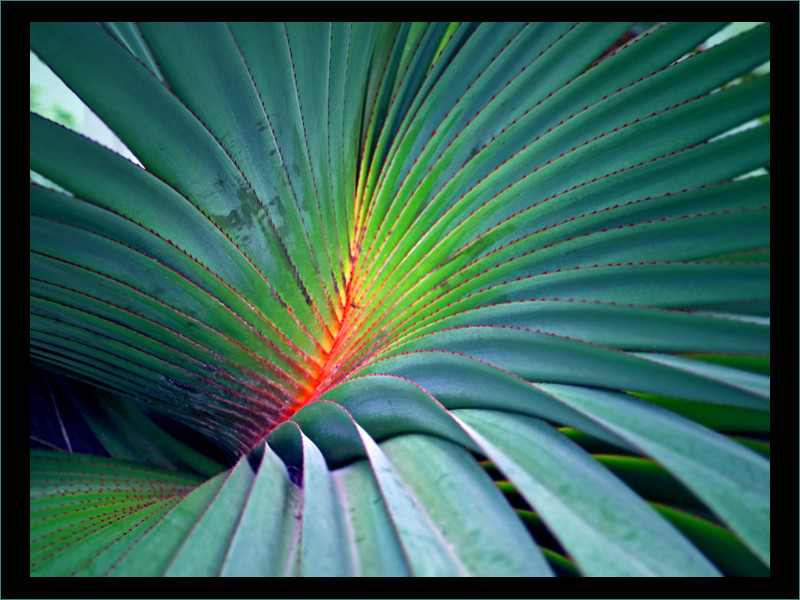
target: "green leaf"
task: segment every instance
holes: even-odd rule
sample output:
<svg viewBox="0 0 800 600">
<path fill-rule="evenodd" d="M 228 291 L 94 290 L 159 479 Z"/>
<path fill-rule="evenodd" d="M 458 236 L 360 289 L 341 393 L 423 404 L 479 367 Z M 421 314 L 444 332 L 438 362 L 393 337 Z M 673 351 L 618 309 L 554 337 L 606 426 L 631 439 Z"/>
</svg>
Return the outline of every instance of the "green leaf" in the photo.
<svg viewBox="0 0 800 600">
<path fill-rule="evenodd" d="M 204 576 L 215 575 L 219 573 L 242 508 L 253 482 L 254 472 L 245 456 L 229 473 L 221 488 L 203 514 L 194 525 L 176 554 L 172 559 L 165 574 L 169 576 Z"/>
<path fill-rule="evenodd" d="M 336 405 L 321 401 L 308 406 L 297 414 L 295 419 L 309 433 L 331 461 L 353 460 L 355 454 L 366 454 L 379 491 L 387 512 L 380 511 L 378 523 L 374 524 L 390 553 L 396 550 L 388 525 L 389 521 L 412 573 L 416 575 L 478 575 L 547 574 L 549 570 L 522 528 L 468 452 L 458 445 L 433 436 L 411 435 L 394 436 L 378 445 L 374 437 L 386 437 L 387 431 L 374 430 L 379 421 L 355 405 L 357 423 Z M 372 386 L 356 388 L 348 398 L 372 398 L 377 389 L 389 390 L 393 382 L 409 388 L 409 383 L 391 378 L 379 378 Z M 385 410 L 401 415 L 403 410 L 401 396 L 393 402 L 383 394 L 379 403 Z M 410 414 L 398 424 L 398 431 L 409 431 L 407 423 L 415 418 Z M 357 573 L 376 568 L 363 559 Z M 405 402 L 409 413 L 417 412 L 419 403 Z M 515 557 L 507 556 L 505 545 L 514 543 Z M 474 519 L 477 514 L 493 515 L 485 519 Z M 373 429 L 370 433 L 363 429 L 361 422 Z M 378 551 L 385 555 L 388 551 L 382 547 Z M 352 446 L 351 450 L 343 450 L 342 446 Z M 444 413 L 441 418 L 453 420 Z"/>
<path fill-rule="evenodd" d="M 729 531 L 715 524 L 671 508 L 665 506 L 655 505 L 655 509 L 670 520 L 677 527 L 708 556 L 728 572 L 749 576 L 768 576 L 769 572 Z"/>
<path fill-rule="evenodd" d="M 193 476 L 106 458 L 32 450 L 30 457 L 31 489 L 31 506 L 30 553 L 31 575 L 64 576 L 79 574 L 101 575 L 111 568 L 151 527 L 201 480 Z"/>
<path fill-rule="evenodd" d="M 489 411 L 460 409 L 454 412 L 455 416 L 475 431 L 474 436 L 484 438 L 479 442 L 487 454 L 518 488 L 522 494 L 539 513 L 565 548 L 587 575 L 641 576 L 711 576 L 719 574 L 709 562 L 634 493 L 615 478 L 592 462 L 591 457 L 543 422 L 520 416 Z"/>
<path fill-rule="evenodd" d="M 34 375 L 45 369 L 82 381 L 66 400 L 39 381 L 31 381 L 31 575 L 212 576 L 769 575 L 770 558 L 770 24 L 582 22 L 244 23 L 53 23 L 30 24 L 31 49 L 122 141 L 138 160 L 132 162 L 82 135 L 30 113 L 30 356 Z M 82 437 L 105 458 L 49 452 Z M 188 430 L 216 446 L 229 468 L 197 451 Z"/>
<path fill-rule="evenodd" d="M 216 497 L 228 476 L 228 472 L 223 472 L 201 484 L 190 493 L 168 513 L 156 523 L 139 542 L 132 546 L 129 550 L 110 570 L 108 575 L 118 577 L 147 576 L 160 576 L 164 575 L 172 560 L 181 547 L 185 539 Z"/>
<path fill-rule="evenodd" d="M 713 366 L 696 366 L 690 361 L 681 362 L 647 354 L 629 354 L 577 340 L 539 331 L 497 326 L 475 326 L 442 331 L 414 340 L 396 348 L 401 352 L 443 351 L 470 356 L 516 374 L 528 380 L 575 384 L 666 395 L 670 393 L 681 397 L 710 402 L 721 402 L 752 408 L 765 408 L 768 404 L 763 388 L 756 383 L 742 383 L 721 377 L 710 378 L 706 374 Z"/>
<path fill-rule="evenodd" d="M 382 497 L 381 489 L 369 463 L 365 460 L 359 460 L 333 471 L 342 510 L 349 526 L 347 542 L 352 552 L 354 567 L 353 575 L 361 576 L 410 576 L 410 572 L 404 552 L 386 505 Z"/>
<path fill-rule="evenodd" d="M 550 570 L 509 508 L 478 467 L 473 459 L 464 449 L 435 437 L 415 435 L 392 438 L 383 444 L 382 448 L 432 522 L 442 544 L 452 548 L 454 574 L 489 575 L 550 575 Z M 428 565 L 419 574 L 427 573 L 434 566 Z M 433 569 L 430 574 L 443 574 Z M 421 557 L 430 554 L 414 553 Z M 510 546 L 514 552 L 507 552 Z"/>
<path fill-rule="evenodd" d="M 301 510 L 297 488 L 291 484 L 285 465 L 267 444 L 263 444 L 261 462 L 229 548 L 225 556 L 221 572 L 222 576 L 278 576 L 287 573 L 290 557 L 286 549 L 291 548 L 296 516 Z"/>
<path fill-rule="evenodd" d="M 605 427 L 624 437 L 667 468 L 706 503 L 742 540 L 765 564 L 769 565 L 770 547 L 770 469 L 768 460 L 747 449 L 671 412 L 655 407 L 633 397 L 585 388 L 545 385 L 545 389 L 549 390 L 567 404 L 583 410 Z"/>
</svg>

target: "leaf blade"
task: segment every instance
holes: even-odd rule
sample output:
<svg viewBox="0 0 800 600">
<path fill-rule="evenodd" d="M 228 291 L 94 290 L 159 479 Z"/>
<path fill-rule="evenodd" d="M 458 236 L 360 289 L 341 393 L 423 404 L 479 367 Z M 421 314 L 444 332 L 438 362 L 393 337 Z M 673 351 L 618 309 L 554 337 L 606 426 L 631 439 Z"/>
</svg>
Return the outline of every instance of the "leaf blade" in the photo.
<svg viewBox="0 0 800 600">
<path fill-rule="evenodd" d="M 540 513 L 586 574 L 714 576 L 720 574 L 699 552 L 626 487 L 592 463 L 589 458 L 542 423 L 528 418 L 487 411 L 460 409 L 454 413 L 473 430 L 478 432 L 479 442 L 491 457 L 518 487 L 520 491 Z M 658 547 L 658 557 L 653 547 Z"/>
</svg>

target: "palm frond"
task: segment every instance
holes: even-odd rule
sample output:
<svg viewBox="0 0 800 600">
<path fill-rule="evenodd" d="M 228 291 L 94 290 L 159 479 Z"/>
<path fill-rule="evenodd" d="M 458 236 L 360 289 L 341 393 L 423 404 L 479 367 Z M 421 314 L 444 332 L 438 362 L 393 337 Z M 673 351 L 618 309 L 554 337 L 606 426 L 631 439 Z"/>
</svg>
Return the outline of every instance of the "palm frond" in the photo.
<svg viewBox="0 0 800 600">
<path fill-rule="evenodd" d="M 56 185 L 30 183 L 30 361 L 97 386 L 99 402 L 75 401 L 109 457 L 31 449 L 31 575 L 674 575 L 768 574 L 770 561 L 769 392 L 770 90 L 770 24 L 762 24 L 707 48 L 704 43 L 725 23 L 422 23 L 31 23 L 31 48 L 131 148 L 141 167 L 75 132 L 30 113 L 31 170 Z M 173 439 L 151 420 L 159 412 L 200 432 L 233 459 L 230 469 Z M 136 435 L 153 436 L 150 450 L 137 457 Z"/>
</svg>

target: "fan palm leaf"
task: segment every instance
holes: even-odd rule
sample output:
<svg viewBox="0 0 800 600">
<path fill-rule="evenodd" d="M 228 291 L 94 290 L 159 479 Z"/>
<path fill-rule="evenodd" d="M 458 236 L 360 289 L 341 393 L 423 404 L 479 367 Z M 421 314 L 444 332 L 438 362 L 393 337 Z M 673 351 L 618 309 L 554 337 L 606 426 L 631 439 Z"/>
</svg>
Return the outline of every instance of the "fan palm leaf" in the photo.
<svg viewBox="0 0 800 600">
<path fill-rule="evenodd" d="M 31 48 L 129 147 L 142 166 L 34 113 L 30 115 L 31 169 L 51 183 L 30 185 L 30 338 L 32 363 L 92 384 L 70 399 L 107 456 L 31 448 L 31 575 L 704 575 L 768 573 L 770 552 L 769 404 L 769 71 L 770 24 L 760 25 L 714 46 L 705 44 L 723 23 L 670 23 L 638 28 L 629 23 L 236 23 L 31 23 Z M 163 414 L 209 438 L 232 462 L 223 465 L 163 430 Z M 74 385 L 49 374 L 45 396 Z"/>
</svg>

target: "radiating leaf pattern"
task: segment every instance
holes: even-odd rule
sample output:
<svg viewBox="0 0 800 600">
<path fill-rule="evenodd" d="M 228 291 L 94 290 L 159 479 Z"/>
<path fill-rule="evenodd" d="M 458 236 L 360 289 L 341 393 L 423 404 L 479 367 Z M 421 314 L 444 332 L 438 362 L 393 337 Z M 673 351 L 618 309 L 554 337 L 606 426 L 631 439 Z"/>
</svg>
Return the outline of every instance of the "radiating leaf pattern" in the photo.
<svg viewBox="0 0 800 600">
<path fill-rule="evenodd" d="M 769 432 L 769 200 L 770 26 L 764 23 L 709 48 L 705 43 L 724 23 L 101 23 L 31 23 L 31 48 L 129 147 L 145 168 L 31 112 L 30 168 L 57 186 L 30 183 L 30 338 L 32 362 L 101 387 L 108 407 L 87 418 L 110 458 L 31 449 L 31 575 L 635 575 L 768 575 L 770 559 Z M 200 431 L 233 459 L 228 470 L 155 433 L 144 464 L 135 466 L 135 433 L 116 434 L 128 419 L 138 432 L 153 432 L 153 410 Z"/>
</svg>

